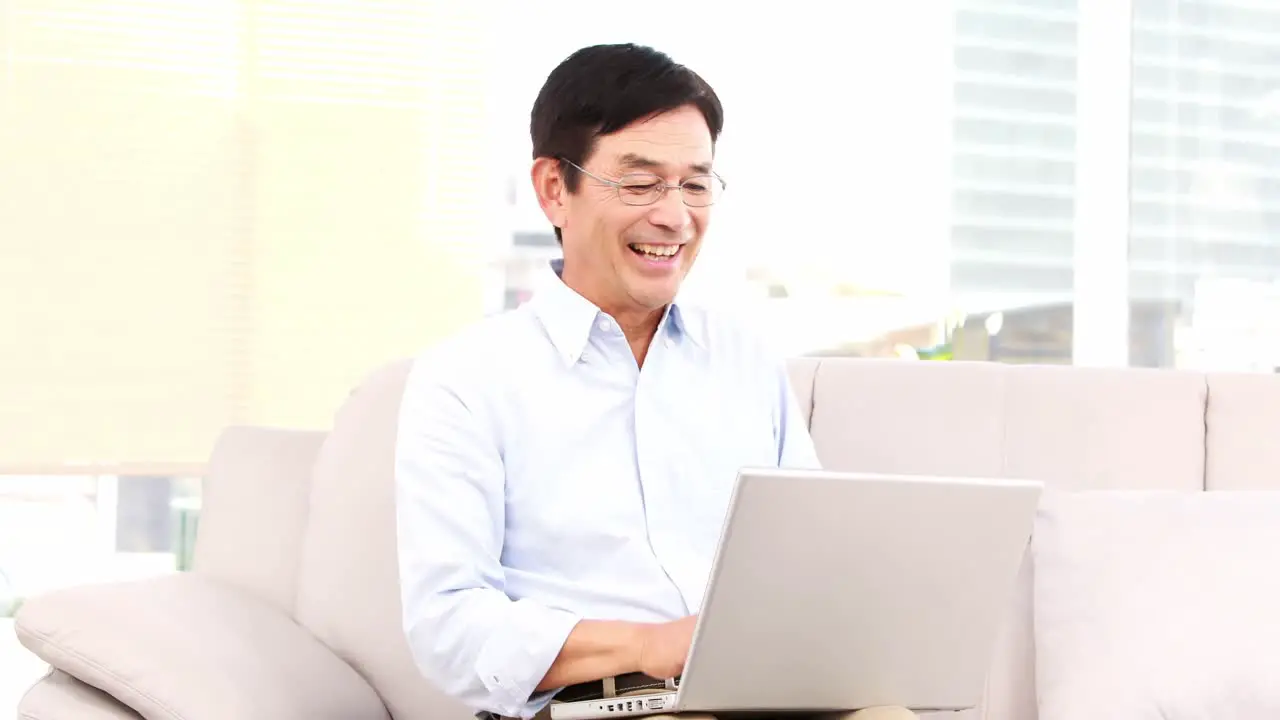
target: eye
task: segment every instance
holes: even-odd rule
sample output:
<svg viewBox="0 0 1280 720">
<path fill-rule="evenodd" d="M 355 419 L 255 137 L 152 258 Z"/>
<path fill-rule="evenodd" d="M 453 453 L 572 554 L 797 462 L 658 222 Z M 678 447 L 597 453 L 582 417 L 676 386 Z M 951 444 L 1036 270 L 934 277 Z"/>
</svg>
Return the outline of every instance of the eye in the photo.
<svg viewBox="0 0 1280 720">
<path fill-rule="evenodd" d="M 663 182 L 655 175 L 647 173 L 634 173 L 620 177 L 619 192 L 627 197 L 648 198 L 659 192 Z"/>
<path fill-rule="evenodd" d="M 654 191 L 660 184 L 656 182 L 648 182 L 646 183 L 625 183 L 621 185 L 621 190 L 634 194 L 643 194 Z"/>
</svg>

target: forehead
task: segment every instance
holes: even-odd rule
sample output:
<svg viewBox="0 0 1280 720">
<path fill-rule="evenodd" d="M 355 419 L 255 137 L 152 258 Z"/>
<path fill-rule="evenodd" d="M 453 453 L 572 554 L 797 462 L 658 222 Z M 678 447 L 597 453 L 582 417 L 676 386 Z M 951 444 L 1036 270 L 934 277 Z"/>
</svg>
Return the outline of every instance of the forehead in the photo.
<svg viewBox="0 0 1280 720">
<path fill-rule="evenodd" d="M 594 155 L 600 164 L 616 171 L 639 170 L 673 173 L 693 171 L 706 172 L 713 161 L 714 147 L 705 119 L 694 107 L 686 107 L 638 121 L 615 133 L 597 139 Z"/>
</svg>

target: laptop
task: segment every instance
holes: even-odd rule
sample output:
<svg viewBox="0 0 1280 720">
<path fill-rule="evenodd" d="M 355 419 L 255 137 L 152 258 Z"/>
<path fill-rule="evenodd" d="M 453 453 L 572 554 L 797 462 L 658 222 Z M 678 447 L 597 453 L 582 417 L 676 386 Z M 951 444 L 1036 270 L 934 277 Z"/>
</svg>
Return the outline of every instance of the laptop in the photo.
<svg viewBox="0 0 1280 720">
<path fill-rule="evenodd" d="M 742 470 L 737 478 L 682 678 L 652 692 L 587 701 L 553 703 L 550 710 L 554 720 L 579 720 L 688 712 L 825 712 L 898 704 L 917 712 L 972 709 L 978 705 L 1001 625 L 1006 621 L 1023 558 L 1030 542 L 1043 484 L 1033 480 L 911 476 L 770 468 Z"/>
</svg>

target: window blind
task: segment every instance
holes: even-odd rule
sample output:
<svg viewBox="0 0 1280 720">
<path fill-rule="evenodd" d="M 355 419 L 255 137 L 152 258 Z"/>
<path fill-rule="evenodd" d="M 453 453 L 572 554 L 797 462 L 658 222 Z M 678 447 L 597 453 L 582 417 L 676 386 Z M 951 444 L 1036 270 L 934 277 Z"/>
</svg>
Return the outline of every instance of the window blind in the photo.
<svg viewBox="0 0 1280 720">
<path fill-rule="evenodd" d="M 351 388 L 373 367 L 414 352 L 481 314 L 481 265 L 492 236 L 497 197 L 484 142 L 489 113 L 489 45 L 479 9 L 434 2 L 235 0 L 9 0 L 0 28 L 0 473 L 183 473 L 199 471 L 220 429 L 234 423 L 323 428 Z"/>
</svg>

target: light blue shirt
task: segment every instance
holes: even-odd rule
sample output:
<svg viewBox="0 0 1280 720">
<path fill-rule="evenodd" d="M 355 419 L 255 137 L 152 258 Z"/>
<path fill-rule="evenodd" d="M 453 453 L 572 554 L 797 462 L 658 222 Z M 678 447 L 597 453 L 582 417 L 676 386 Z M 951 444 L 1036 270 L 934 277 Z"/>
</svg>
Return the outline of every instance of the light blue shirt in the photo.
<svg viewBox="0 0 1280 720">
<path fill-rule="evenodd" d="M 788 382 L 785 365 L 739 325 L 678 302 L 665 313 L 641 370 L 615 321 L 557 279 L 522 307 L 484 320 L 416 359 L 401 404 L 395 462 L 398 542 L 404 628 L 416 664 L 431 682 L 477 711 L 531 718 L 554 693 L 533 693 L 579 619 L 664 621 L 698 613 L 730 496 L 740 467 L 819 467 L 813 444 Z"/>
</svg>

